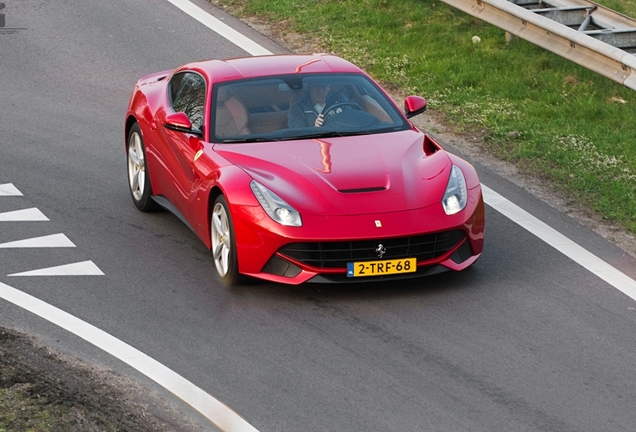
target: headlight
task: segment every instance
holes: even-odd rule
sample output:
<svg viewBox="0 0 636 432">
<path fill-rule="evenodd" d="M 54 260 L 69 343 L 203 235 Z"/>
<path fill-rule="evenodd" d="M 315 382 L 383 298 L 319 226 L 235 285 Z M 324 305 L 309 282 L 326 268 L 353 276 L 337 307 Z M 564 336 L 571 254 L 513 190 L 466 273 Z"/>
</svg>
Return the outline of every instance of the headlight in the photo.
<svg viewBox="0 0 636 432">
<path fill-rule="evenodd" d="M 302 220 L 300 214 L 282 199 L 264 186 L 252 179 L 250 186 L 255 196 L 268 215 L 275 221 L 283 225 L 290 226 L 294 226 L 298 227 L 302 226 Z"/>
<path fill-rule="evenodd" d="M 467 191 L 466 182 L 463 173 L 457 166 L 453 165 L 448 183 L 442 200 L 442 204 L 447 215 L 452 215 L 457 213 L 465 208 L 467 201 Z"/>
</svg>

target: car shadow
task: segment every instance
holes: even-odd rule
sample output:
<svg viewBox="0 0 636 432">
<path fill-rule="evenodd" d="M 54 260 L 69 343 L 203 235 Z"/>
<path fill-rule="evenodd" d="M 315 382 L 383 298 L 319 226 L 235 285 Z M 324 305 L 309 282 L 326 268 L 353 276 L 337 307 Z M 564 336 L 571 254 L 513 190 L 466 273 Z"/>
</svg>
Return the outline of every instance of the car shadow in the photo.
<svg viewBox="0 0 636 432">
<path fill-rule="evenodd" d="M 463 271 L 459 272 L 449 271 L 433 275 L 410 279 L 384 280 L 350 283 L 306 283 L 299 285 L 288 285 L 268 283 L 253 279 L 243 285 L 230 288 L 237 294 L 249 296 L 253 295 L 269 297 L 273 299 L 281 300 L 288 296 L 290 300 L 321 300 L 338 301 L 355 299 L 362 300 L 409 297 L 416 293 L 425 296 L 434 296 L 451 292 L 476 288 L 475 280 L 480 278 L 482 269 L 476 264 Z"/>
</svg>

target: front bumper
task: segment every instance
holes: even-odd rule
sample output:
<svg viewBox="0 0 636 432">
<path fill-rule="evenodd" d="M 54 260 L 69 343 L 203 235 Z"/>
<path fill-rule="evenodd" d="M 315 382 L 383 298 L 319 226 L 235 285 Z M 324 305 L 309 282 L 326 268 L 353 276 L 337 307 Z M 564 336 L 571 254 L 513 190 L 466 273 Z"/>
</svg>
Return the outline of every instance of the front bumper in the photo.
<svg viewBox="0 0 636 432">
<path fill-rule="evenodd" d="M 355 282 L 404 278 L 428 275 L 447 270 L 461 271 L 474 263 L 482 253 L 483 247 L 485 224 L 483 199 L 480 186 L 470 190 L 466 209 L 450 217 L 444 213 L 441 203 L 426 208 L 408 211 L 348 216 L 325 216 L 303 215 L 303 227 L 285 227 L 271 220 L 259 206 L 237 206 L 231 208 L 235 231 L 238 258 L 239 272 L 246 275 L 279 283 L 298 284 L 309 281 L 316 282 Z M 419 255 L 417 262 L 418 271 L 414 273 L 375 277 L 351 278 L 346 277 L 346 267 L 331 267 L 287 254 L 281 249 L 288 245 L 296 243 L 329 242 L 385 242 L 397 239 L 435 233 L 445 233 L 451 231 L 464 233 L 454 244 L 448 246 L 440 253 Z M 378 259 L 370 255 L 369 260 Z"/>
</svg>

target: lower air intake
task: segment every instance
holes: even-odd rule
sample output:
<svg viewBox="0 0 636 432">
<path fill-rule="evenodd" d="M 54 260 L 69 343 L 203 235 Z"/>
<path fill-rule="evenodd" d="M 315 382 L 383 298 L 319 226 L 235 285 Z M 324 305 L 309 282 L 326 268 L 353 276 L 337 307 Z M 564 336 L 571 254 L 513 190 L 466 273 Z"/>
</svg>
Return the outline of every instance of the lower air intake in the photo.
<svg viewBox="0 0 636 432">
<path fill-rule="evenodd" d="M 454 230 L 445 232 L 398 238 L 355 241 L 323 242 L 309 242 L 288 244 L 279 250 L 280 254 L 301 262 L 312 267 L 324 269 L 335 269 L 346 268 L 348 262 L 387 259 L 416 258 L 418 262 L 432 260 L 444 255 L 465 239 L 465 233 L 461 230 Z M 380 259 L 376 251 L 381 244 L 385 252 Z"/>
</svg>

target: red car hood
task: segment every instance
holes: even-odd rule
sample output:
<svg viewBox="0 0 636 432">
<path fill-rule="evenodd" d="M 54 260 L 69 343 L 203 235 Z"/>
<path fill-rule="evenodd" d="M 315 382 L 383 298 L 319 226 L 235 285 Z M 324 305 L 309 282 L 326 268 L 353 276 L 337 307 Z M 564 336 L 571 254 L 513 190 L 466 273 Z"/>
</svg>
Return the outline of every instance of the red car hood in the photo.
<svg viewBox="0 0 636 432">
<path fill-rule="evenodd" d="M 411 210 L 441 202 L 450 172 L 451 161 L 442 150 L 427 156 L 423 150 L 423 133 L 408 130 L 399 132 L 359 136 L 265 143 L 233 144 L 220 144 L 215 146 L 215 151 L 231 163 L 242 168 L 253 178 L 274 192 L 302 214 L 307 213 L 317 215 L 351 215 Z"/>
</svg>

